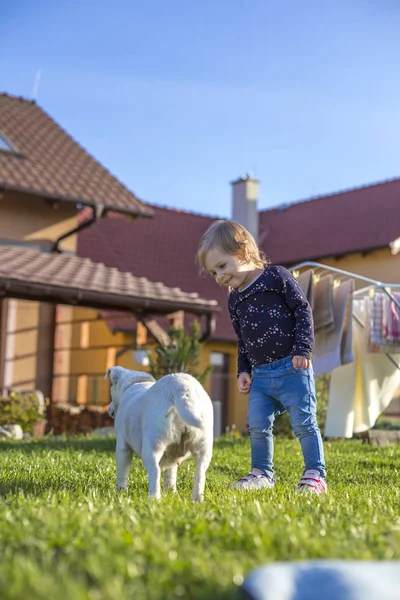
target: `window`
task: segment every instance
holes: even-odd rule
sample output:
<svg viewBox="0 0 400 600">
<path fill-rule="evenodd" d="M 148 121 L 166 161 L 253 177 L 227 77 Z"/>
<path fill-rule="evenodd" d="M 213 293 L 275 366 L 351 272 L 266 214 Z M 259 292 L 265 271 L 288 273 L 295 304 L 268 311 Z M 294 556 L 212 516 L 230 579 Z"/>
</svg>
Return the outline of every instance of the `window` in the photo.
<svg viewBox="0 0 400 600">
<path fill-rule="evenodd" d="M 10 152 L 14 153 L 16 151 L 15 150 L 11 144 L 0 131 L 0 152 Z"/>
<path fill-rule="evenodd" d="M 220 367 L 224 365 L 225 363 L 225 356 L 223 353 L 217 352 L 211 352 L 209 362 L 210 360 L 210 365 Z"/>
<path fill-rule="evenodd" d="M 0 246 L 6 246 L 17 247 L 39 251 L 44 252 L 51 252 L 52 248 L 55 243 L 50 240 L 35 240 L 29 241 L 9 240 L 5 238 L 0 238 Z"/>
</svg>

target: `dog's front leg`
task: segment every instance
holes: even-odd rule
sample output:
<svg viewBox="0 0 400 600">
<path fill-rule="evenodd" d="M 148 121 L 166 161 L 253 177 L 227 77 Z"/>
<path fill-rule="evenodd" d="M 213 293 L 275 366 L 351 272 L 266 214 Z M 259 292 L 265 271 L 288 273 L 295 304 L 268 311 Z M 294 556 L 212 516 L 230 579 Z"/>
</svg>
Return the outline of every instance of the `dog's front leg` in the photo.
<svg viewBox="0 0 400 600">
<path fill-rule="evenodd" d="M 153 448 L 149 447 L 143 449 L 142 459 L 148 474 L 149 492 L 149 496 L 154 498 L 158 500 L 161 496 L 161 471 L 159 463 L 163 454 L 163 449 L 156 451 Z"/>
<path fill-rule="evenodd" d="M 177 474 L 178 464 L 167 469 L 165 469 L 164 476 L 164 484 L 165 490 L 170 490 L 176 493 L 176 484 Z"/>
<path fill-rule="evenodd" d="M 116 486 L 118 490 L 127 490 L 130 470 L 132 458 L 132 451 L 124 446 L 120 447 L 117 446 L 116 451 L 117 478 Z"/>
</svg>

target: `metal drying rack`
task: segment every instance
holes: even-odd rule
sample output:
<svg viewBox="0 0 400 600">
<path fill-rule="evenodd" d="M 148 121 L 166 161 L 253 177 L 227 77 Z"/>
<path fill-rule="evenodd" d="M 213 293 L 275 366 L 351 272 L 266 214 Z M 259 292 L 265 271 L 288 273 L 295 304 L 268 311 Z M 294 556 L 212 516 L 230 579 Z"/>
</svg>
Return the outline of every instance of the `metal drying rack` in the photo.
<svg viewBox="0 0 400 600">
<path fill-rule="evenodd" d="M 345 279 L 353 279 L 367 284 L 363 287 L 353 291 L 353 297 L 361 298 L 378 290 L 383 292 L 392 300 L 400 313 L 400 302 L 393 296 L 392 291 L 400 291 L 400 284 L 394 284 L 385 283 L 351 272 L 339 269 L 331 266 L 316 262 L 306 261 L 289 268 L 289 270 L 295 277 L 299 275 L 300 270 L 306 267 L 313 269 L 316 276 L 320 278 L 325 275 L 331 274 L 335 275 L 334 280 L 340 282 Z M 386 355 L 396 368 L 400 370 L 400 365 L 392 353 L 385 352 Z M 366 325 L 353 313 L 353 317 L 363 328 Z"/>
</svg>

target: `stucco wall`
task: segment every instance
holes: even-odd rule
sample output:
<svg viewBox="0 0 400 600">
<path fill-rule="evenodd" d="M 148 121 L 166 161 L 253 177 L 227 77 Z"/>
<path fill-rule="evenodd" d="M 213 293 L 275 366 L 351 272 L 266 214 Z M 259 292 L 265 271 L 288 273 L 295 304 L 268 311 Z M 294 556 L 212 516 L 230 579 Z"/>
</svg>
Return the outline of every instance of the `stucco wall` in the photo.
<svg viewBox="0 0 400 600">
<path fill-rule="evenodd" d="M 51 356 L 54 315 L 54 309 L 51 305 L 12 299 L 8 303 L 7 325 L 3 351 L 5 361 L 4 378 L 4 386 L 19 389 L 34 389 L 39 386 L 48 396 L 52 392 L 49 377 L 52 369 Z M 75 227 L 77 223 L 76 208 L 74 204 L 53 203 L 46 199 L 36 196 L 12 192 L 3 192 L 0 196 L 0 241 L 40 243 L 55 241 L 59 236 Z M 71 326 L 66 324 L 59 333 L 58 342 L 61 346 L 69 348 L 70 344 Z M 76 235 L 65 240 L 60 247 L 64 250 L 75 252 L 76 246 Z M 62 369 L 69 371 L 69 351 L 67 348 L 61 359 Z M 59 385 L 59 395 L 63 400 L 67 399 L 65 386 Z M 63 306 L 64 317 L 71 309 Z"/>
<path fill-rule="evenodd" d="M 0 240 L 24 241 L 43 240 L 55 240 L 62 234 L 76 226 L 76 206 L 71 203 L 55 203 L 37 196 L 11 192 L 3 192 L 0 199 Z M 60 247 L 65 250 L 76 251 L 76 235 L 65 240 Z"/>
</svg>

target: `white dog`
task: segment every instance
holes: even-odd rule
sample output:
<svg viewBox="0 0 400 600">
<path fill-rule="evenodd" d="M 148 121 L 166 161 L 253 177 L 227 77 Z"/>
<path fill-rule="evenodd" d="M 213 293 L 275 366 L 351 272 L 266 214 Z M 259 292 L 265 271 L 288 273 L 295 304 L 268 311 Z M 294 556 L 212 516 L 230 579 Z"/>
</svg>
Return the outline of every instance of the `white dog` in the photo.
<svg viewBox="0 0 400 600">
<path fill-rule="evenodd" d="M 192 499 L 200 502 L 203 498 L 206 472 L 212 458 L 213 442 L 213 408 L 210 398 L 200 383 L 193 377 L 187 374 L 174 374 L 165 376 L 157 381 L 148 373 L 133 371 L 118 366 L 107 369 L 105 380 L 110 374 L 111 384 L 111 401 L 108 412 L 115 420 L 116 441 L 117 489 L 127 489 L 132 453 L 133 451 L 141 458 L 148 473 L 150 496 L 160 499 L 160 483 L 161 471 L 165 471 L 164 482 L 166 489 L 176 490 L 177 467 L 192 453 L 196 466 Z"/>
</svg>

